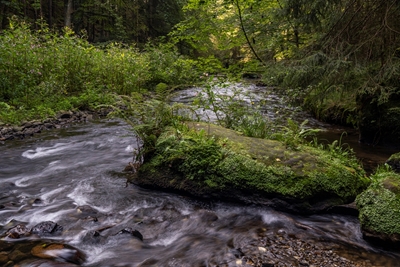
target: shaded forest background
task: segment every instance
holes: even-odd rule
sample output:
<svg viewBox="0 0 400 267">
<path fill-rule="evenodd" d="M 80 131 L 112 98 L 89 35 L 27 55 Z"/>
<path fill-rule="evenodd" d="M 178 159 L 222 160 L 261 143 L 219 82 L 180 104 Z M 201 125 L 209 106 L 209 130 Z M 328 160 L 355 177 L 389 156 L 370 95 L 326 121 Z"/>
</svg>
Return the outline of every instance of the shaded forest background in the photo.
<svg viewBox="0 0 400 267">
<path fill-rule="evenodd" d="M 109 69 L 118 77 L 120 85 L 110 84 L 104 90 L 117 87 L 120 93 L 130 93 L 134 90 L 144 89 L 153 90 L 155 85 L 161 82 L 171 86 L 197 82 L 195 77 L 200 76 L 202 72 L 236 75 L 251 74 L 260 78 L 265 85 L 283 87 L 291 97 L 321 120 L 355 126 L 362 132 L 361 140 L 370 144 L 400 142 L 400 95 L 400 2 L 395 0 L 243 0 L 46 0 L 0 0 L 0 16 L 3 52 L 2 57 L 5 63 L 10 55 L 4 52 L 7 47 L 6 36 L 13 30 L 9 21 L 25 22 L 30 32 L 50 32 L 65 36 L 65 27 L 71 29 L 73 33 L 88 42 L 84 47 L 94 44 L 98 47 L 118 42 L 120 49 L 134 48 L 136 53 L 147 53 L 147 59 L 141 58 L 147 67 L 127 68 L 122 71 L 148 71 L 142 80 L 136 79 L 128 84 L 136 84 L 127 88 L 127 77 L 121 79 L 117 69 Z M 43 81 L 36 76 L 36 82 L 30 84 L 25 76 L 23 85 L 16 89 L 10 89 L 23 75 L 14 73 L 10 76 L 10 65 L 2 71 L 0 101 L 19 108 L 10 100 L 27 96 L 22 86 L 43 86 Z M 83 76 L 66 69 L 72 79 L 59 79 L 56 83 L 73 81 L 69 88 L 56 91 L 70 94 L 80 86 L 87 88 L 74 76 Z M 34 38 L 27 33 L 19 36 Z M 87 71 L 83 63 L 75 71 L 83 68 Z M 14 90 L 22 92 L 19 96 Z"/>
<path fill-rule="evenodd" d="M 100 42 L 112 40 L 125 41 L 125 42 L 132 41 L 139 43 L 145 43 L 148 39 L 168 34 L 174 25 L 180 21 L 183 17 L 182 8 L 185 1 L 166 0 L 74 0 L 13 0 L 9 1 L 0 1 L 1 30 L 7 28 L 9 23 L 8 19 L 14 15 L 24 19 L 34 25 L 40 20 L 46 22 L 51 29 L 61 29 L 65 26 L 69 27 L 77 33 L 85 32 L 90 42 Z"/>
</svg>

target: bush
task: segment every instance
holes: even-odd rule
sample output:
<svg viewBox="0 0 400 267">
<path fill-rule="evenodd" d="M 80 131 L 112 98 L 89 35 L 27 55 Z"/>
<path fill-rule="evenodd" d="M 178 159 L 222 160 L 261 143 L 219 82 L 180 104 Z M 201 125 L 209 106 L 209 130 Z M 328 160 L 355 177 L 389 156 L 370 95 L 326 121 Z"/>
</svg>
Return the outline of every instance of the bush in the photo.
<svg viewBox="0 0 400 267">
<path fill-rule="evenodd" d="M 2 32 L 0 36 L 0 101 L 6 103 L 13 109 L 2 110 L 1 120 L 14 123 L 19 121 L 17 113 L 24 113 L 26 119 L 41 118 L 46 114 L 50 115 L 60 110 L 79 108 L 80 109 L 94 108 L 96 105 L 107 104 L 113 99 L 112 94 L 120 94 L 129 95 L 151 89 L 158 83 L 164 83 L 171 87 L 195 82 L 200 76 L 197 69 L 196 61 L 187 59 L 179 55 L 176 50 L 166 45 L 148 46 L 143 53 L 133 46 L 112 43 L 103 48 L 96 47 L 88 42 L 85 38 L 75 34 L 68 27 L 60 34 L 51 32 L 45 24 L 39 25 L 40 29 L 34 32 L 30 31 L 30 25 L 14 18 L 10 23 L 10 28 Z"/>
</svg>

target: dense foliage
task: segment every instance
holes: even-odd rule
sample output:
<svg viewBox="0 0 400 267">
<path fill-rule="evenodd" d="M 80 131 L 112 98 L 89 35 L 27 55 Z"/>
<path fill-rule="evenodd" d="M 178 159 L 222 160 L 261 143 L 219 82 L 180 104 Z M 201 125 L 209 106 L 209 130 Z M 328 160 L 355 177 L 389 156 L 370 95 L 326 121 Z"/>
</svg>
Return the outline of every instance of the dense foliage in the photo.
<svg viewBox="0 0 400 267">
<path fill-rule="evenodd" d="M 77 46 L 76 53 L 70 55 L 61 66 L 54 66 L 52 77 L 63 75 L 57 69 L 69 73 L 56 80 L 59 92 L 79 90 L 81 81 L 89 81 L 96 90 L 110 87 L 110 80 L 98 86 L 101 75 L 92 78 L 88 73 L 97 68 L 107 69 L 107 75 L 114 75 L 113 81 L 118 83 L 113 90 L 119 93 L 127 93 L 147 83 L 165 82 L 170 85 L 172 80 L 181 79 L 184 73 L 188 74 L 188 80 L 192 79 L 191 66 L 201 63 L 203 72 L 236 74 L 250 73 L 261 78 L 264 84 L 283 87 L 288 90 L 292 97 L 320 119 L 359 127 L 362 134 L 361 140 L 375 145 L 383 140 L 400 144 L 399 131 L 400 121 L 386 118 L 399 117 L 400 111 L 398 107 L 400 66 L 399 54 L 400 40 L 400 26 L 398 19 L 400 12 L 400 3 L 395 0 L 382 1 L 378 0 L 359 1 L 349 0 L 308 1 L 304 0 L 147 0 L 126 1 L 114 0 L 63 0 L 28 0 L 24 1 L 6 0 L 0 2 L 0 29 L 6 51 L 11 48 L 5 38 L 13 39 L 18 44 L 12 53 L 18 53 L 17 57 L 3 53 L 0 58 L 7 63 L 7 70 L 13 72 L 3 83 L 2 101 L 10 104 L 8 99 L 27 97 L 40 80 L 49 78 L 37 68 L 23 69 L 38 61 L 32 54 L 41 52 L 46 45 L 49 51 L 43 58 L 47 58 L 58 49 L 68 56 L 68 50 L 65 46 L 66 38 L 55 41 L 57 36 L 43 29 L 43 23 L 48 24 L 52 32 L 62 32 L 65 25 L 71 30 L 64 31 Z M 37 30 L 33 36 L 23 35 L 9 36 L 14 30 L 8 22 L 14 16 L 30 23 L 29 29 Z M 102 43 L 108 54 L 104 57 L 89 55 L 100 51 L 91 47 L 88 42 Z M 102 65 L 93 59 L 109 61 L 109 56 L 116 60 L 117 55 L 125 55 L 124 63 Z M 191 58 L 192 62 L 179 56 L 178 52 Z M 114 41 L 122 42 L 129 45 L 112 45 Z M 139 52 L 148 52 L 149 48 L 153 52 L 144 56 Z M 118 74 L 122 69 L 131 73 Z M 29 64 L 23 63 L 25 58 L 29 58 Z M 83 72 L 75 74 L 76 70 L 82 68 Z M 20 53 L 24 46 L 26 52 Z M 32 75 L 26 73 L 33 70 Z M 32 52 L 27 47 L 33 47 Z M 73 35 L 72 31 L 80 36 Z"/>
<path fill-rule="evenodd" d="M 129 95 L 135 92 L 144 92 L 148 90 L 153 90 L 158 83 L 163 83 L 173 86 L 195 82 L 200 76 L 203 71 L 202 64 L 195 60 L 187 59 L 177 53 L 175 49 L 165 45 L 147 45 L 143 51 L 139 52 L 137 48 L 117 43 L 111 43 L 102 49 L 89 43 L 84 36 L 79 36 L 73 33 L 69 28 L 65 28 L 61 35 L 50 31 L 46 25 L 39 25 L 40 29 L 32 32 L 29 24 L 12 19 L 9 29 L 2 32 L 0 39 L 0 120 L 4 122 L 18 123 L 23 119 L 44 118 L 52 116 L 59 110 L 80 109 L 92 108 L 100 104 L 110 104 L 114 102 L 113 94 L 122 94 Z"/>
</svg>

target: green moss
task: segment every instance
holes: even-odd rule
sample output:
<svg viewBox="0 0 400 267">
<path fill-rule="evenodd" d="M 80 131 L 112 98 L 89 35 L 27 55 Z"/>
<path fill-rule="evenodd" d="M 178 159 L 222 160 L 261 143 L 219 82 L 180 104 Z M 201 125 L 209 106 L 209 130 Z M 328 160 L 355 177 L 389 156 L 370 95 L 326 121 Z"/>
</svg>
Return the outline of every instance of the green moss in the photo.
<svg viewBox="0 0 400 267">
<path fill-rule="evenodd" d="M 396 154 L 392 154 L 387 161 L 389 162 L 391 161 L 395 162 L 399 162 L 400 160 L 400 153 L 394 153 Z"/>
<path fill-rule="evenodd" d="M 138 175 L 147 176 L 153 184 L 166 185 L 170 188 L 188 191 L 201 188 L 202 192 L 206 191 L 237 190 L 248 192 L 253 192 L 266 196 L 277 196 L 293 202 L 300 201 L 306 203 L 323 199 L 334 199 L 334 204 L 341 204 L 351 202 L 367 186 L 369 182 L 360 166 L 354 162 L 334 157 L 327 152 L 312 147 L 302 146 L 296 151 L 288 150 L 282 143 L 271 140 L 244 137 L 236 132 L 215 125 L 199 124 L 194 124 L 186 131 L 177 132 L 170 128 L 164 131 L 157 140 L 155 147 L 155 152 L 151 157 L 147 157 Z M 162 177 L 149 177 L 148 172 L 159 173 Z M 170 183 L 161 179 L 170 180 L 174 179 L 174 183 Z M 169 173 L 170 177 L 163 174 Z"/>
<path fill-rule="evenodd" d="M 360 213 L 359 217 L 362 228 L 367 231 L 388 235 L 400 234 L 400 175 L 390 171 L 379 171 L 372 176 L 373 182 L 366 190 L 357 197 L 356 202 L 357 206 L 359 209 Z"/>
</svg>

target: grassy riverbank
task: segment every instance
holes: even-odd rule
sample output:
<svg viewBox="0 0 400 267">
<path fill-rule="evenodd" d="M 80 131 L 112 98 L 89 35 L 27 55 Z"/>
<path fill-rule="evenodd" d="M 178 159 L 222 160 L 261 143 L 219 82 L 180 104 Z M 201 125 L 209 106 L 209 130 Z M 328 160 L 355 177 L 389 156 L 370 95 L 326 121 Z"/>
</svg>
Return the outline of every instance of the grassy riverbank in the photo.
<svg viewBox="0 0 400 267">
<path fill-rule="evenodd" d="M 66 27 L 62 33 L 56 33 L 49 30 L 46 25 L 37 25 L 40 30 L 32 31 L 30 25 L 24 22 L 12 20 L 9 29 L 2 32 L 0 38 L 0 123 L 17 124 L 27 120 L 48 118 L 54 116 L 59 110 L 92 109 L 101 104 L 112 104 L 115 100 L 115 95 L 128 95 L 153 91 L 158 83 L 164 83 L 169 87 L 191 84 L 201 81 L 201 73 L 206 72 L 213 62 L 212 58 L 195 60 L 182 57 L 173 47 L 163 44 L 155 45 L 147 45 L 144 50 L 140 51 L 133 45 L 111 43 L 101 46 L 96 46 L 89 43 L 84 35 L 77 35 Z"/>
</svg>

